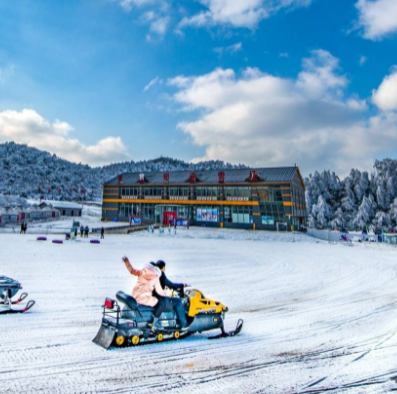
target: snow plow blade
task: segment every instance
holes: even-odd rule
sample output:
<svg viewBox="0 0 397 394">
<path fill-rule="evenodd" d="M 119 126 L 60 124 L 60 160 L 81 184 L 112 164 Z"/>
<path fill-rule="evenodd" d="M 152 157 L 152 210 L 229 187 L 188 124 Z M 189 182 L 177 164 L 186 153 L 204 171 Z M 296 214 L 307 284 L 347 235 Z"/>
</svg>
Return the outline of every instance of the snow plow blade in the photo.
<svg viewBox="0 0 397 394">
<path fill-rule="evenodd" d="M 115 336 L 116 331 L 114 327 L 110 326 L 106 326 L 102 324 L 101 327 L 93 341 L 96 344 L 107 350 L 109 349 L 113 342 L 113 340 Z"/>
<path fill-rule="evenodd" d="M 234 336 L 239 334 L 241 332 L 243 325 L 243 320 L 241 319 L 239 319 L 237 324 L 235 330 L 227 332 L 224 329 L 224 327 L 221 327 L 221 334 L 215 336 L 209 337 L 207 338 L 211 340 L 213 339 L 216 339 Z"/>
</svg>

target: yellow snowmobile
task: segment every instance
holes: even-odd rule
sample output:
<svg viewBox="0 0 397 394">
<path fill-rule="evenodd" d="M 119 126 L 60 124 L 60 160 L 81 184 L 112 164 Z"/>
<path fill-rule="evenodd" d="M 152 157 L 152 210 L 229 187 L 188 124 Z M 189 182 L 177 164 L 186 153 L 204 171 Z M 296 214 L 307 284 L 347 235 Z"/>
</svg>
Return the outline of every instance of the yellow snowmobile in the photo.
<svg viewBox="0 0 397 394">
<path fill-rule="evenodd" d="M 140 344 L 160 342 L 167 340 L 184 338 L 198 332 L 220 329 L 221 334 L 208 338 L 213 339 L 237 335 L 242 330 L 243 320 L 239 319 L 235 330 L 226 333 L 224 326 L 224 320 L 228 308 L 219 302 L 208 299 L 198 290 L 189 289 L 180 294 L 185 306 L 188 324 L 187 328 L 181 329 L 176 314 L 174 310 L 165 311 L 160 315 L 159 321 L 164 330 L 152 330 L 155 308 L 138 304 L 134 298 L 120 291 L 116 295 L 117 300 L 106 298 L 103 308 L 103 315 L 101 327 L 93 342 L 107 350 L 112 346 L 120 347 L 125 346 L 135 346 Z"/>
</svg>

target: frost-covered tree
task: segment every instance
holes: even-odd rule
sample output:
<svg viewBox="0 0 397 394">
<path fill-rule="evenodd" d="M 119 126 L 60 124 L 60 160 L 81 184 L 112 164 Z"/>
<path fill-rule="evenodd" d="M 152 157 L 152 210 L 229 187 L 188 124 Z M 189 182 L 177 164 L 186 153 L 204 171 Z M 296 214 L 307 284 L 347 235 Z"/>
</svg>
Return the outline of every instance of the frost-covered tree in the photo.
<svg viewBox="0 0 397 394">
<path fill-rule="evenodd" d="M 322 228 L 327 228 L 331 219 L 333 215 L 332 210 L 330 206 L 322 195 L 318 196 L 318 201 L 316 205 L 313 205 L 311 215 L 312 226 Z"/>
<path fill-rule="evenodd" d="M 376 227 L 383 228 L 389 228 L 391 225 L 391 219 L 390 214 L 382 211 L 377 211 L 373 223 Z"/>
<path fill-rule="evenodd" d="M 372 194 L 368 197 L 364 196 L 361 205 L 359 206 L 357 214 L 353 222 L 353 226 L 354 225 L 356 229 L 361 229 L 371 223 L 374 216 L 374 200 Z"/>
<path fill-rule="evenodd" d="M 336 211 L 333 218 L 330 223 L 331 227 L 340 229 L 345 227 L 346 219 L 345 214 L 340 206 Z"/>
</svg>

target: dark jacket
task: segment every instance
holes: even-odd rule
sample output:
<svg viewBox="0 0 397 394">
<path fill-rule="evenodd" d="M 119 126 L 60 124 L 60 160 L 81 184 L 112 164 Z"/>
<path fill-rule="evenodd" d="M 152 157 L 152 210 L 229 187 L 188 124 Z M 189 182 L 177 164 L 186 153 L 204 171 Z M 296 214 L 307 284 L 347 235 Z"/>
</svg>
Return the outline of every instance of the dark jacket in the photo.
<svg viewBox="0 0 397 394">
<path fill-rule="evenodd" d="M 183 286 L 185 286 L 181 283 L 174 283 L 169 280 L 166 276 L 164 272 L 162 272 L 160 279 L 160 283 L 162 288 L 165 289 L 163 288 L 167 287 L 172 290 L 176 290 L 183 289 Z"/>
</svg>

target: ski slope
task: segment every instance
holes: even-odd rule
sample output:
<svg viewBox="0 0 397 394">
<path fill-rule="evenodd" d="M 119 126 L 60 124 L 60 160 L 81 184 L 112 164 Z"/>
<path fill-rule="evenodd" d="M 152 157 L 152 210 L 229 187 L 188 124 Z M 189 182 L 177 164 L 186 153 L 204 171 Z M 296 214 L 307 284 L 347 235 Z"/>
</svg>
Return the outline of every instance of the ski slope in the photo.
<svg viewBox="0 0 397 394">
<path fill-rule="evenodd" d="M 143 233 L 107 236 L 99 245 L 90 244 L 86 238 L 66 242 L 62 245 L 51 244 L 50 240 L 60 235 L 48 235 L 48 242 L 36 242 L 36 235 L 0 234 L 0 274 L 18 279 L 37 303 L 28 314 L 1 316 L 0 321 L 0 393 L 9 393 L 252 393 L 385 393 L 397 388 L 397 248 L 378 244 L 359 244 L 349 247 L 342 244 L 329 244 L 306 236 L 283 233 L 255 232 L 190 228 L 173 234 Z M 191 283 L 208 297 L 221 301 L 230 308 L 226 321 L 226 329 L 234 328 L 238 318 L 243 318 L 245 323 L 242 334 L 231 338 L 209 341 L 206 334 L 198 334 L 180 341 L 106 351 L 91 342 L 100 327 L 102 304 L 106 296 L 113 296 L 119 290 L 130 292 L 134 281 L 120 260 L 126 254 L 137 268 L 152 260 L 163 259 L 168 263 L 167 274 L 171 280 Z"/>
</svg>

